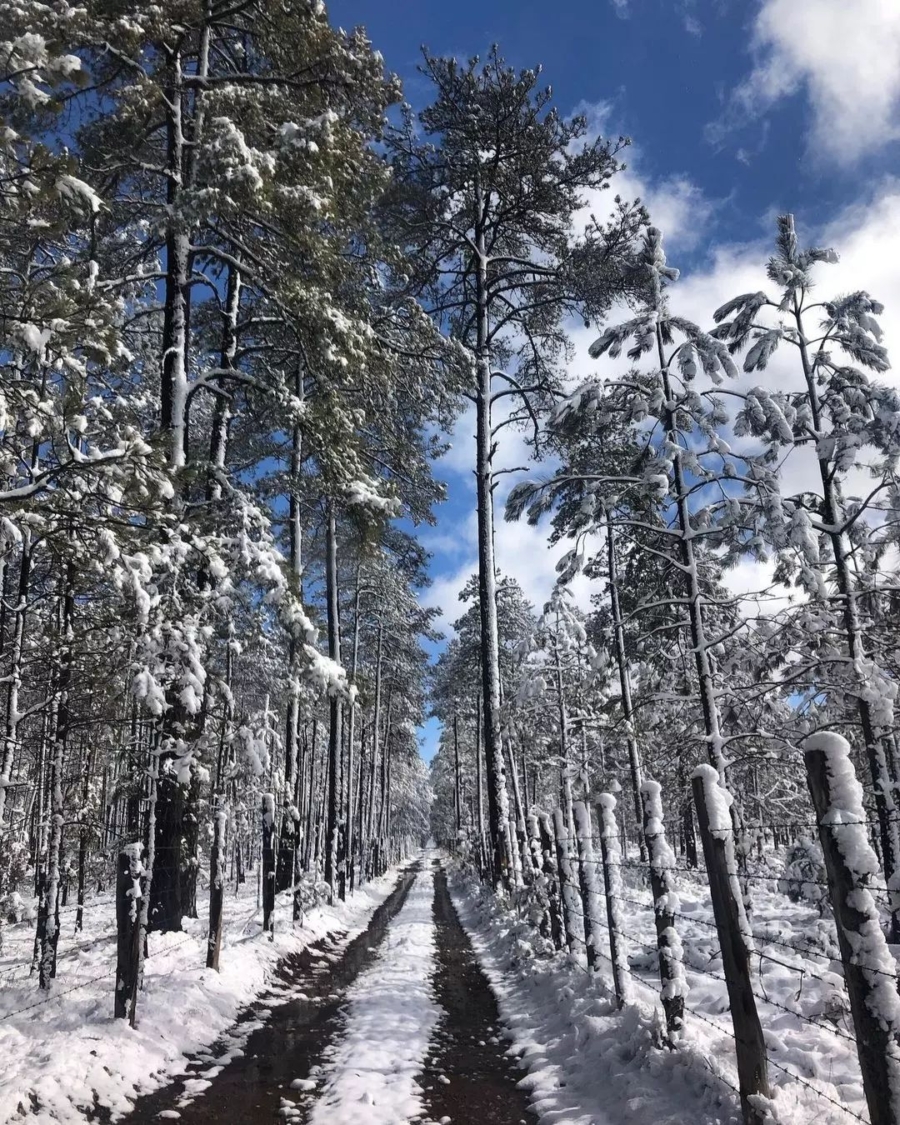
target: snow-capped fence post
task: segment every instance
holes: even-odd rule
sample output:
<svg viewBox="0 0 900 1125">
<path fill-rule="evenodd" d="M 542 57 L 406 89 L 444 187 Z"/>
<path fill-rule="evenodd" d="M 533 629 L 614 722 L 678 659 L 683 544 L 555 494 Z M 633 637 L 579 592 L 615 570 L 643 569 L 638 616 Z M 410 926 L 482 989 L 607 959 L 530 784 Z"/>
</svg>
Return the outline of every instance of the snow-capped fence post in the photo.
<svg viewBox="0 0 900 1125">
<path fill-rule="evenodd" d="M 660 783 L 649 779 L 643 781 L 640 788 L 643 816 L 643 831 L 649 862 L 657 940 L 662 1005 L 665 1013 L 667 1032 L 672 1042 L 679 1036 L 683 1026 L 684 1004 L 688 988 L 683 967 L 682 946 L 675 927 L 675 916 L 681 910 L 673 875 L 676 864 L 674 853 L 665 836 Z"/>
<path fill-rule="evenodd" d="M 541 814 L 538 820 L 540 843 L 543 858 L 542 869 L 547 884 L 548 906 L 546 916 L 547 933 L 555 949 L 560 950 L 563 946 L 562 908 L 556 859 L 556 852 L 552 821 L 547 814 Z"/>
<path fill-rule="evenodd" d="M 819 732 L 808 737 L 803 744 L 809 788 L 814 805 L 854 1027 L 865 1095 L 872 1125 L 892 1125 L 900 1120 L 900 999 L 897 989 L 896 965 L 881 929 L 878 907 L 867 885 L 880 871 L 877 857 L 869 842 L 862 790 L 852 763 L 850 745 L 840 734 Z"/>
<path fill-rule="evenodd" d="M 620 940 L 624 935 L 618 900 L 622 891 L 622 865 L 621 838 L 615 814 L 616 798 L 610 793 L 601 793 L 596 804 L 600 832 L 601 854 L 603 870 L 608 932 L 613 981 L 618 1007 L 622 1008 L 630 999 L 631 979 L 626 952 Z"/>
<path fill-rule="evenodd" d="M 585 921 L 587 957 L 588 968 L 592 971 L 596 971 L 602 936 L 602 926 L 599 915 L 601 907 L 601 896 L 598 886 L 596 863 L 593 848 L 591 819 L 589 806 L 585 802 L 579 801 L 574 804 L 574 813 L 578 846 L 579 874 Z"/>
<path fill-rule="evenodd" d="M 128 1018 L 130 1009 L 135 1002 L 140 972 L 140 944 L 139 901 L 141 897 L 141 876 L 143 872 L 140 843 L 131 843 L 119 852 L 116 888 L 117 961 L 114 1001 L 114 1018 Z"/>
<path fill-rule="evenodd" d="M 570 857 L 570 842 L 564 814 L 561 809 L 556 809 L 553 814 L 555 835 L 557 868 L 559 873 L 565 935 L 567 947 L 571 956 L 580 956 L 585 947 L 584 919 L 580 893 L 572 868 Z"/>
<path fill-rule="evenodd" d="M 752 987 L 750 956 L 752 939 L 743 909 L 741 892 L 736 869 L 733 822 L 730 813 L 730 795 L 720 786 L 718 770 L 708 764 L 696 767 L 692 777 L 693 792 L 732 1017 L 742 1112 L 745 1125 L 763 1125 L 767 1118 L 766 1110 L 758 1099 L 770 1097 L 765 1043 Z"/>
<path fill-rule="evenodd" d="M 262 799 L 262 845 L 261 890 L 263 917 L 263 931 L 272 933 L 274 929 L 275 881 L 275 801 L 273 793 L 266 793 Z"/>
<path fill-rule="evenodd" d="M 227 813 L 222 809 L 217 807 L 214 816 L 214 836 L 210 856 L 210 883 L 209 922 L 206 967 L 219 971 L 219 960 L 221 944 L 226 854 L 225 845 Z"/>
</svg>

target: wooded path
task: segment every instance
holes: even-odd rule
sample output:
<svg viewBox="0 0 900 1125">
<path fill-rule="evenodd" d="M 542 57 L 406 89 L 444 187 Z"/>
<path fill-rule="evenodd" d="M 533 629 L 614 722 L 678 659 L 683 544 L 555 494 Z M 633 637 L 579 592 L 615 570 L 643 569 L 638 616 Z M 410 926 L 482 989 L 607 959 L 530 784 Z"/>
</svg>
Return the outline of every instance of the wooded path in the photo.
<svg viewBox="0 0 900 1125">
<path fill-rule="evenodd" d="M 510 1125 L 537 1120 L 516 1082 L 521 1075 L 505 1055 L 497 1004 L 457 916 L 440 861 L 428 855 L 399 875 L 396 887 L 374 915 L 366 931 L 341 949 L 338 933 L 281 962 L 275 994 L 249 1009 L 230 1033 L 188 1063 L 184 1077 L 140 1099 L 126 1121 L 136 1125 L 170 1119 L 189 1125 L 266 1125 L 279 1120 L 311 1125 L 376 1125 L 414 1121 L 424 1125 Z"/>
</svg>

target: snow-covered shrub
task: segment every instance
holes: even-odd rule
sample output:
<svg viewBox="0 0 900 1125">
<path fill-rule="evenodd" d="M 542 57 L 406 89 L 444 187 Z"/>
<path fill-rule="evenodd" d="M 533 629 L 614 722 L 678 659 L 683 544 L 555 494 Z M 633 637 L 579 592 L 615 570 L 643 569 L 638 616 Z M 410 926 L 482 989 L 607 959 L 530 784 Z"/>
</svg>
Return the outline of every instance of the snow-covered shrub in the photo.
<svg viewBox="0 0 900 1125">
<path fill-rule="evenodd" d="M 34 913 L 33 907 L 25 901 L 18 892 L 14 891 L 4 896 L 0 901 L 0 914 L 9 925 L 33 919 Z"/>
<path fill-rule="evenodd" d="M 784 868 L 778 882 L 778 889 L 794 902 L 804 901 L 816 905 L 821 911 L 827 904 L 827 882 L 823 856 L 820 846 L 805 835 L 788 847 L 785 857 Z"/>
</svg>

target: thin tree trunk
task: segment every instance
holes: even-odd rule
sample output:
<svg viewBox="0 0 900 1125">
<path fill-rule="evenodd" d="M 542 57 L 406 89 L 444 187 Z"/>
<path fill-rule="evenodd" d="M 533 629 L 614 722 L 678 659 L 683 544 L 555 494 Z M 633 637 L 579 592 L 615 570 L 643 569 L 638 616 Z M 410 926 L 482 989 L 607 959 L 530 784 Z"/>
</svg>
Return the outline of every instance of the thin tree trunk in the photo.
<svg viewBox="0 0 900 1125">
<path fill-rule="evenodd" d="M 672 459 L 682 572 L 686 580 L 691 639 L 698 679 L 698 689 L 704 727 L 705 741 L 710 762 L 717 771 L 722 785 L 726 787 L 724 745 L 714 679 L 714 673 L 706 635 L 704 611 L 705 598 L 700 580 L 697 560 L 693 545 L 688 494 L 681 458 L 677 453 Z M 664 348 L 661 328 L 658 323 L 656 333 L 664 399 L 667 404 L 674 403 L 674 398 Z M 665 412 L 667 438 L 673 450 L 681 449 L 674 408 L 667 406 Z"/>
<path fill-rule="evenodd" d="M 56 974 L 57 952 L 60 922 L 59 899 L 64 822 L 63 780 L 70 724 L 69 692 L 71 688 L 74 597 L 74 565 L 67 563 L 59 618 L 60 644 L 57 658 L 59 662 L 56 691 L 56 721 L 50 763 L 50 823 L 47 876 L 40 911 L 43 923 L 39 959 L 39 982 L 41 988 L 47 989 Z"/>
<path fill-rule="evenodd" d="M 628 752 L 635 823 L 639 832 L 643 822 L 643 815 L 641 795 L 642 775 L 641 759 L 636 734 L 630 675 L 626 655 L 624 631 L 619 594 L 615 532 L 612 521 L 607 512 L 606 519 L 607 550 L 611 613 L 613 626 L 614 646 L 619 679 L 626 743 Z M 640 851 L 642 862 L 647 860 L 646 844 L 641 833 L 640 838 Z"/>
<path fill-rule="evenodd" d="M 461 784 L 458 727 L 458 716 L 454 713 L 453 722 L 454 760 L 455 781 L 454 794 L 455 824 L 455 847 L 459 847 L 461 828 Z"/>
<path fill-rule="evenodd" d="M 475 748 L 477 780 L 478 829 L 480 856 L 480 869 L 483 876 L 486 871 L 488 858 L 485 839 L 484 803 L 482 735 L 483 731 L 481 716 L 481 695 L 476 697 Z"/>
<path fill-rule="evenodd" d="M 7 799 L 18 740 L 20 716 L 19 705 L 22 682 L 22 668 L 28 611 L 33 550 L 30 530 L 23 531 L 19 576 L 14 618 L 7 691 L 2 759 L 0 759 L 0 832 L 5 833 Z"/>
<path fill-rule="evenodd" d="M 334 696 L 330 700 L 329 723 L 328 770 L 325 866 L 324 881 L 330 885 L 332 897 L 338 893 L 338 850 L 340 823 L 340 813 L 339 774 L 342 750 L 342 708 L 338 698 Z M 328 640 L 329 657 L 339 665 L 341 658 L 337 563 L 336 526 L 334 502 L 330 499 L 327 506 L 326 541 L 326 589 Z"/>
<path fill-rule="evenodd" d="M 476 213 L 475 234 L 476 344 L 475 351 L 477 379 L 476 406 L 476 470 L 479 600 L 481 627 L 481 657 L 484 735 L 490 843 L 493 855 L 493 878 L 499 885 L 508 885 L 510 871 L 505 842 L 509 813 L 500 719 L 501 697 L 493 503 L 493 459 L 491 405 L 492 377 L 489 328 L 488 261 L 484 225 L 487 203 L 479 184 L 476 188 Z"/>
<path fill-rule="evenodd" d="M 349 705 L 349 716 L 347 742 L 347 777 L 345 819 L 346 827 L 344 844 L 346 875 L 349 879 L 350 891 L 354 890 L 355 850 L 353 804 L 355 791 L 354 782 L 354 748 L 356 733 L 357 705 L 355 699 L 351 698 Z M 356 685 L 359 657 L 361 597 L 361 565 L 357 565 L 356 586 L 354 601 L 354 628 L 350 674 L 350 683 L 351 689 Z"/>
</svg>

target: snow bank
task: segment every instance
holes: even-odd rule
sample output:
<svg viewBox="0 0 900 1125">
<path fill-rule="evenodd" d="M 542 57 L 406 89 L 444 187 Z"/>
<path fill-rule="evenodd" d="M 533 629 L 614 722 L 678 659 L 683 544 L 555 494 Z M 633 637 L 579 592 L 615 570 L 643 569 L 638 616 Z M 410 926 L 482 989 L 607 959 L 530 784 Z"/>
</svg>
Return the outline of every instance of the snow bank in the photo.
<svg viewBox="0 0 900 1125">
<path fill-rule="evenodd" d="M 136 1096 L 153 1090 L 186 1070 L 186 1056 L 215 1041 L 234 1022 L 239 1012 L 266 990 L 278 960 L 335 931 L 346 931 L 342 946 L 359 934 L 396 884 L 394 871 L 352 894 L 346 903 L 314 908 L 295 930 L 290 923 L 290 892 L 278 899 L 273 940 L 263 933 L 254 884 L 244 884 L 240 895 L 226 894 L 220 972 L 205 969 L 206 919 L 186 920 L 186 933 L 150 934 L 144 989 L 138 996 L 138 1028 L 112 1018 L 115 963 L 115 917 L 111 895 L 86 906 L 85 932 L 70 947 L 65 939 L 73 914 L 65 914 L 58 979 L 48 998 L 26 977 L 34 928 L 26 923 L 5 928 L 3 961 L 0 965 L 0 1122 L 28 1121 L 29 1125 L 84 1123 L 82 1108 L 97 1104 L 110 1110 L 115 1121 L 130 1110 Z M 247 1033 L 259 1024 L 251 1020 L 241 1026 Z"/>
<path fill-rule="evenodd" d="M 541 958 L 534 929 L 472 879 L 456 878 L 452 888 L 454 902 L 497 1000 L 511 1047 L 525 1073 L 520 1083 L 531 1095 L 533 1107 L 545 1125 L 647 1125 L 738 1125 L 741 1117 L 730 1014 L 712 912 L 702 874 L 678 872 L 679 934 L 685 950 L 685 970 L 690 990 L 683 1037 L 674 1051 L 663 1046 L 664 1023 L 660 1004 L 655 928 L 650 890 L 630 878 L 623 884 L 623 925 L 634 938 L 629 955 L 634 997 L 621 1012 L 616 1011 L 608 964 L 594 980 L 565 953 Z M 806 904 L 793 904 L 776 890 L 774 873 L 771 890 L 764 882 L 754 886 L 756 948 L 764 976 L 758 1001 L 769 1053 L 773 1121 L 783 1125 L 842 1125 L 865 1112 L 858 1062 L 840 976 L 828 950 L 837 950 L 833 925 Z M 798 949 L 824 948 L 816 957 L 788 951 L 795 942 Z"/>
</svg>

